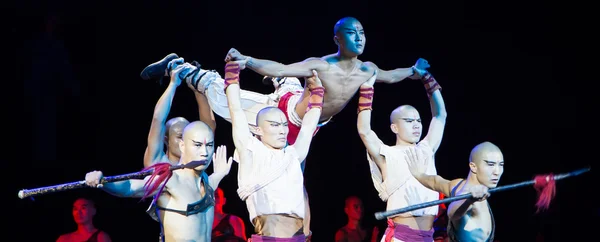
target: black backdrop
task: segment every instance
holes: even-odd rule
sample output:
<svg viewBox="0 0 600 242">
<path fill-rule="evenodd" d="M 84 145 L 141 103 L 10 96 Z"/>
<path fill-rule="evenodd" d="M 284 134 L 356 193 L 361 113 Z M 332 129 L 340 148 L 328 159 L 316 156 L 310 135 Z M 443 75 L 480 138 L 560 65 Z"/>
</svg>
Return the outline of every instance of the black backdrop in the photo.
<svg viewBox="0 0 600 242">
<path fill-rule="evenodd" d="M 572 65 L 573 50 L 581 46 L 586 39 L 574 44 L 561 40 L 569 34 L 578 33 L 573 27 L 585 27 L 585 18 L 566 16 L 568 8 L 563 6 L 561 15 L 553 14 L 549 5 L 541 2 L 417 1 L 375 2 L 376 1 L 299 1 L 277 2 L 249 1 L 144 1 L 127 2 L 23 1 L 16 3 L 16 16 L 10 29 L 15 41 L 17 79 L 23 82 L 24 98 L 21 111 L 7 112 L 17 124 L 9 126 L 9 142 L 16 147 L 6 157 L 12 176 L 6 184 L 9 218 L 8 235 L 17 235 L 9 241 L 53 241 L 61 234 L 75 229 L 70 212 L 72 200 L 79 196 L 90 196 L 98 202 L 97 226 L 109 232 L 114 241 L 153 241 L 158 237 L 159 225 L 144 213 L 148 203 L 133 199 L 115 198 L 99 190 L 85 189 L 41 196 L 34 201 L 17 199 L 18 189 L 38 187 L 83 179 L 85 172 L 97 169 L 111 175 L 140 170 L 154 105 L 165 87 L 141 80 L 139 73 L 146 65 L 173 51 L 189 61 L 197 60 L 206 68 L 222 71 L 225 53 L 233 46 L 248 55 L 289 63 L 337 51 L 332 39 L 333 24 L 342 17 L 353 16 L 362 21 L 367 37 L 366 49 L 361 59 L 375 62 L 382 70 L 411 66 L 418 57 L 429 59 L 431 70 L 441 84 L 449 116 L 443 141 L 436 157 L 437 172 L 447 178 L 466 177 L 469 149 L 483 141 L 492 141 L 503 150 L 507 165 L 500 184 L 509 184 L 532 178 L 534 174 L 568 171 L 591 165 L 583 137 L 589 137 L 580 124 L 582 117 L 577 114 L 578 97 L 591 77 Z M 319 131 L 312 145 L 305 174 L 312 209 L 314 241 L 332 241 L 335 231 L 346 223 L 343 207 L 344 198 L 349 195 L 359 195 L 365 203 L 365 225 L 385 228 L 385 223 L 374 219 L 373 213 L 385 209 L 385 204 L 380 201 L 370 179 L 364 148 L 356 132 L 356 97 L 345 110 Z M 549 211 L 535 216 L 535 193 L 532 187 L 495 194 L 489 199 L 497 221 L 497 238 L 503 241 L 532 241 L 540 233 L 549 241 L 576 241 L 593 235 L 587 234 L 595 225 L 600 212 L 589 197 L 594 194 L 581 185 L 590 183 L 595 173 L 558 183 L 558 194 Z M 377 84 L 372 126 L 386 144 L 394 143 L 394 136 L 389 130 L 388 114 L 400 104 L 412 104 L 420 110 L 426 129 L 431 116 L 423 87 L 418 81 L 407 80 L 393 85 Z M 234 163 L 231 173 L 221 184 L 229 201 L 224 210 L 244 217 L 249 235 L 251 230 L 245 205 L 235 194 L 237 167 Z M 198 113 L 192 92 L 183 85 L 177 91 L 170 115 L 197 121 Z M 267 94 L 273 89 L 260 83 L 261 76 L 251 71 L 244 71 L 244 88 Z M 218 118 L 216 143 L 228 145 L 230 155 L 233 150 L 230 123 Z M 47 30 L 52 20 L 57 20 L 54 30 Z"/>
</svg>

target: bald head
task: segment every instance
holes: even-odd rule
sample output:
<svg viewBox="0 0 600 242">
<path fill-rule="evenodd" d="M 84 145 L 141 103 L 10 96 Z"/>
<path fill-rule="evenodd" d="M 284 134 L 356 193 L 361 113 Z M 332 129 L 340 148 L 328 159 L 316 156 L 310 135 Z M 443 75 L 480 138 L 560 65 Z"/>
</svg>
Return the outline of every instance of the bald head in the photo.
<svg viewBox="0 0 600 242">
<path fill-rule="evenodd" d="M 486 141 L 479 144 L 472 149 L 470 156 L 469 161 L 475 163 L 482 161 L 492 160 L 498 162 L 503 161 L 502 153 L 500 149 L 495 144 Z"/>
<path fill-rule="evenodd" d="M 190 123 L 186 126 L 185 127 L 183 131 L 183 138 L 184 140 L 193 139 L 199 139 L 196 137 L 201 136 L 205 136 L 206 139 L 212 139 L 213 137 L 213 133 L 211 128 L 205 123 L 201 121 L 195 121 L 191 123 Z"/>
<path fill-rule="evenodd" d="M 336 35 L 338 33 L 341 28 L 342 30 L 344 26 L 350 26 L 357 22 L 360 23 L 356 18 L 352 17 L 345 17 L 336 22 L 336 23 L 334 26 L 334 35 Z"/>
<path fill-rule="evenodd" d="M 276 117 L 280 115 L 284 115 L 284 113 L 277 107 L 265 107 L 259 111 L 256 117 L 256 124 L 259 125 L 266 120 L 275 121 L 279 122 L 280 120 L 281 122 L 280 118 L 276 118 L 276 120 L 271 120 L 274 116 Z"/>
<path fill-rule="evenodd" d="M 174 134 L 173 130 L 174 131 L 178 130 L 181 131 L 189 124 L 189 121 L 186 119 L 182 117 L 176 117 L 167 121 L 165 125 L 166 127 L 166 131 L 165 135 L 168 137 L 170 134 Z"/>
<path fill-rule="evenodd" d="M 393 110 L 390 115 L 390 123 L 394 123 L 396 120 L 407 117 L 410 114 L 417 111 L 413 106 L 409 105 L 402 105 Z"/>
</svg>

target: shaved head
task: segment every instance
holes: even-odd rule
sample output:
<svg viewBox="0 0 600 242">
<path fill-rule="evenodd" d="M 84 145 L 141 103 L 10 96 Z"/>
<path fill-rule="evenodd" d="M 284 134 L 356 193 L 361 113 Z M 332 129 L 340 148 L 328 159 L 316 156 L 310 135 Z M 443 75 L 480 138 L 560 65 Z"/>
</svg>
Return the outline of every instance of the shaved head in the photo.
<svg viewBox="0 0 600 242">
<path fill-rule="evenodd" d="M 390 115 L 390 123 L 395 123 L 393 122 L 397 120 L 403 118 L 408 114 L 411 112 L 416 111 L 418 111 L 413 106 L 409 105 L 402 105 L 393 110 Z"/>
<path fill-rule="evenodd" d="M 345 17 L 339 20 L 338 20 L 334 26 L 334 35 L 336 35 L 340 30 L 344 26 L 351 25 L 356 22 L 360 23 L 356 18 L 352 17 Z"/>
<path fill-rule="evenodd" d="M 212 129 L 205 123 L 201 121 L 195 121 L 193 122 L 188 124 L 185 128 L 183 132 L 183 139 L 185 140 L 189 139 L 193 139 L 198 136 L 207 136 L 203 134 L 209 134 L 209 137 L 204 137 L 207 139 L 213 139 L 214 134 L 213 133 Z"/>
<path fill-rule="evenodd" d="M 479 144 L 473 148 L 470 154 L 469 162 L 474 162 L 474 163 L 485 160 L 497 160 L 498 158 L 502 158 L 502 153 L 500 149 L 495 144 L 486 141 Z M 491 157 L 493 156 L 494 158 Z"/>
<path fill-rule="evenodd" d="M 176 129 L 183 130 L 183 128 L 189 124 L 189 121 L 186 119 L 182 117 L 176 117 L 167 121 L 165 125 L 166 127 L 166 131 L 165 135 L 168 136 L 173 133 L 174 130 Z"/>
<path fill-rule="evenodd" d="M 258 112 L 256 119 L 257 123 L 256 122 L 257 127 L 256 132 L 262 143 L 271 148 L 276 149 L 280 149 L 284 148 L 287 144 L 287 136 L 289 132 L 288 121 L 283 111 L 276 107 L 265 107 Z"/>
<path fill-rule="evenodd" d="M 345 207 L 349 207 L 348 206 L 358 202 L 362 202 L 361 199 L 356 196 L 350 196 L 345 199 Z"/>
<path fill-rule="evenodd" d="M 256 117 L 256 124 L 258 125 L 264 121 L 265 121 L 265 118 L 270 116 L 273 114 L 283 114 L 283 110 L 282 112 L 278 107 L 265 107 L 259 111 Z"/>
</svg>

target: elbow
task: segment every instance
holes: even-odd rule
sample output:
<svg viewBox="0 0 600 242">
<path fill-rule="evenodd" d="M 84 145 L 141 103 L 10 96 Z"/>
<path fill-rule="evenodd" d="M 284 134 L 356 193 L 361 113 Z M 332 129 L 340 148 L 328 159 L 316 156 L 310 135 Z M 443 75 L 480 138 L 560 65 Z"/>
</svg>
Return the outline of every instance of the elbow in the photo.
<svg viewBox="0 0 600 242">
<path fill-rule="evenodd" d="M 357 128 L 358 133 L 361 138 L 365 138 L 370 132 L 370 129 L 361 125 L 358 125 Z"/>
<path fill-rule="evenodd" d="M 445 109 L 441 109 L 443 110 L 440 110 L 436 116 L 436 120 L 437 119 L 442 122 L 445 123 L 447 118 L 447 113 Z"/>
</svg>

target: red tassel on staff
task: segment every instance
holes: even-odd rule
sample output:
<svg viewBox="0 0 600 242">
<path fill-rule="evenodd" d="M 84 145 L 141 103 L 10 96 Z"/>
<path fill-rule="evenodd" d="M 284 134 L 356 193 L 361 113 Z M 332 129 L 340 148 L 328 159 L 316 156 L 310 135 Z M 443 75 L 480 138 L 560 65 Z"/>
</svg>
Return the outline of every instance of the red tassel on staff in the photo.
<svg viewBox="0 0 600 242">
<path fill-rule="evenodd" d="M 166 181 L 171 178 L 172 174 L 171 167 L 171 163 L 158 163 L 146 168 L 142 170 L 144 171 L 154 169 L 154 170 L 150 178 L 146 181 L 145 185 L 145 191 L 142 200 L 148 197 L 155 191 L 158 189 L 158 194 L 160 194 L 166 185 Z"/>
<path fill-rule="evenodd" d="M 537 210 L 536 214 L 544 210 L 548 209 L 551 201 L 554 197 L 556 193 L 556 190 L 554 176 L 552 173 L 547 175 L 541 175 L 534 178 L 535 182 L 534 187 L 538 194 L 538 199 L 536 204 Z"/>
</svg>

